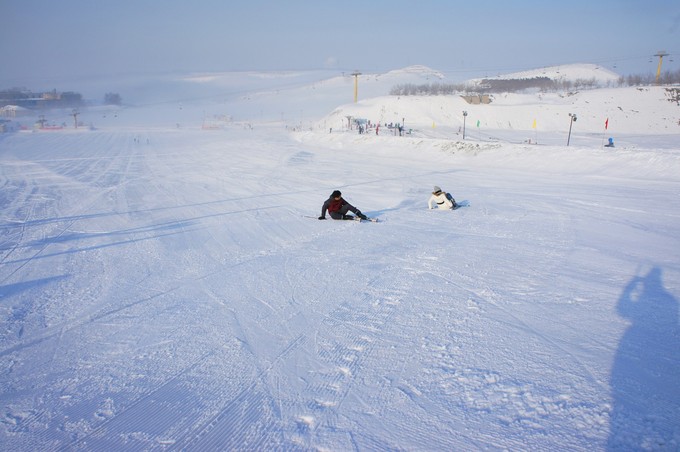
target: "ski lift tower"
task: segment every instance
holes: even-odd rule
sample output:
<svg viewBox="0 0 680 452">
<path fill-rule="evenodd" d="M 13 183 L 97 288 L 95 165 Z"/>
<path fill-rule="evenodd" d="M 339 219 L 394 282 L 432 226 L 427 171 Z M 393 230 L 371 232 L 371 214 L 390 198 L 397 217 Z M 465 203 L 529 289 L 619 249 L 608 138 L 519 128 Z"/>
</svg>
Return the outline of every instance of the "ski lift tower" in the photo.
<svg viewBox="0 0 680 452">
<path fill-rule="evenodd" d="M 658 53 L 653 56 L 655 56 L 659 57 L 659 61 L 656 76 L 655 82 L 658 84 L 661 72 L 662 62 L 664 56 L 668 56 L 669 54 L 664 51 L 659 51 Z"/>
<path fill-rule="evenodd" d="M 358 97 L 358 76 L 363 74 L 359 73 L 361 72 L 356 71 L 350 75 L 354 76 L 354 103 L 357 103 Z"/>
</svg>

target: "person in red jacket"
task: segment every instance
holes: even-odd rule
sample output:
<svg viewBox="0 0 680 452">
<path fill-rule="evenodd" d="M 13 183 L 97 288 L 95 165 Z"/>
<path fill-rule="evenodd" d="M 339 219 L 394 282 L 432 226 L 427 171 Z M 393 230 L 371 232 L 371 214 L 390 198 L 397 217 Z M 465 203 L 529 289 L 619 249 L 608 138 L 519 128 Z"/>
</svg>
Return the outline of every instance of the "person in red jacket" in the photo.
<svg viewBox="0 0 680 452">
<path fill-rule="evenodd" d="M 359 210 L 350 204 L 342 198 L 342 194 L 339 190 L 335 190 L 327 200 L 323 203 L 321 215 L 318 219 L 321 220 L 325 220 L 327 211 L 332 219 L 341 220 L 350 220 L 355 218 L 347 213 L 352 212 L 361 219 L 365 220 L 368 218 Z"/>
</svg>

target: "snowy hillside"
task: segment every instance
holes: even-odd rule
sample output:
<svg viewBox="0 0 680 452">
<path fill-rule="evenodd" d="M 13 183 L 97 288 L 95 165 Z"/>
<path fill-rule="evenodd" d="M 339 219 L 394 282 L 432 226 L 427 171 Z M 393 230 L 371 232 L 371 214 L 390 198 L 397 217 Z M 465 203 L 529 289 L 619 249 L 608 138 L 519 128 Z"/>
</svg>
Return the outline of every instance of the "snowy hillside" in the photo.
<svg viewBox="0 0 680 452">
<path fill-rule="evenodd" d="M 509 136 L 541 143 L 565 143 L 570 121 L 569 113 L 578 115 L 573 132 L 620 137 L 630 146 L 638 145 L 637 134 L 680 134 L 680 110 L 677 103 L 677 88 L 663 86 L 589 89 L 552 93 L 508 93 L 492 94 L 491 104 L 470 104 L 460 96 L 386 96 L 363 99 L 357 103 L 344 103 L 314 125 L 319 130 L 348 128 L 348 117 L 366 119 L 375 124 L 404 124 L 407 129 L 417 129 L 417 133 L 457 139 L 461 138 L 465 119 L 468 135 L 484 141 L 507 140 Z M 568 65 L 500 76 L 504 79 L 544 76 L 556 79 L 576 80 L 594 79 L 603 85 L 618 80 L 618 75 L 594 65 Z M 462 117 L 465 110 L 468 114 L 467 118 Z M 522 130 L 523 134 L 512 134 Z"/>
<path fill-rule="evenodd" d="M 665 100 L 663 88 L 589 90 L 572 96 L 498 95 L 490 105 L 473 106 L 456 97 L 386 97 L 392 82 L 437 77 L 436 72 L 415 68 L 360 80 L 360 103 L 352 103 L 353 77 L 298 73 L 260 74 L 197 74 L 170 79 L 127 81 L 131 87 L 156 86 L 145 103 L 83 109 L 81 118 L 89 127 L 71 128 L 67 112 L 50 112 L 48 120 L 67 127 L 0 135 L 0 451 L 55 450 L 678 450 L 680 446 L 680 255 L 680 154 L 677 105 Z M 379 223 L 318 220 L 324 200 L 335 190 Z M 361 135 L 344 127 L 345 115 L 405 124 L 413 133 L 398 137 L 386 128 Z M 450 192 L 463 207 L 453 211 L 428 210 L 427 201 L 435 184 Z M 618 146 L 602 148 L 605 118 Z M 569 148 L 565 143 L 570 111 L 578 113 Z M 468 111 L 466 140 L 460 133 L 463 109 Z"/>
<path fill-rule="evenodd" d="M 469 104 L 460 96 L 388 96 L 364 100 L 355 104 L 341 105 L 315 125 L 319 129 L 347 127 L 347 116 L 369 119 L 374 123 L 405 123 L 406 127 L 416 129 L 418 133 L 461 139 L 464 118 L 463 111 L 469 112 L 466 121 L 468 136 L 483 140 L 511 139 L 504 134 L 521 130 L 524 134 L 515 134 L 516 139 L 537 141 L 541 143 L 565 143 L 570 121 L 569 113 L 577 114 L 577 122 L 572 126 L 575 134 L 605 134 L 626 140 L 631 145 L 644 145 L 645 137 L 627 137 L 642 134 L 680 134 L 680 109 L 675 102 L 671 102 L 666 87 L 630 87 L 586 90 L 569 95 L 554 93 L 520 94 L 496 94 L 490 104 L 480 105 Z"/>
<path fill-rule="evenodd" d="M 493 77 L 485 77 L 492 79 L 504 79 L 508 80 L 515 79 L 527 79 L 539 77 L 546 77 L 558 81 L 568 81 L 587 80 L 594 79 L 602 86 L 607 86 L 607 84 L 615 84 L 620 77 L 620 75 L 600 66 L 593 64 L 571 64 L 559 66 L 547 67 L 531 70 L 507 74 L 500 74 Z M 475 82 L 479 80 L 473 80 L 470 82 Z"/>
</svg>

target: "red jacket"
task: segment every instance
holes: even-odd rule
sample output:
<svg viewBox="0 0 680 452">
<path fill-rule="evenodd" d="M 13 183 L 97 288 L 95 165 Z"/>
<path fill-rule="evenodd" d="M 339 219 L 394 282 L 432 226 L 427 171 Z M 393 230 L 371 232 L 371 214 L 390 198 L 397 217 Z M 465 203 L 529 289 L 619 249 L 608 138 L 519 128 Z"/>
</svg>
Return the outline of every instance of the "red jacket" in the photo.
<svg viewBox="0 0 680 452">
<path fill-rule="evenodd" d="M 346 213 L 347 211 L 351 211 L 357 214 L 358 210 L 342 198 L 338 199 L 331 197 L 325 201 L 322 207 L 321 216 L 324 217 L 327 211 L 331 213 L 339 212 L 345 210 L 341 213 Z"/>
<path fill-rule="evenodd" d="M 343 198 L 337 199 L 333 199 L 328 200 L 330 201 L 328 204 L 328 209 L 327 207 L 328 212 L 335 212 L 339 211 L 346 202 Z"/>
</svg>

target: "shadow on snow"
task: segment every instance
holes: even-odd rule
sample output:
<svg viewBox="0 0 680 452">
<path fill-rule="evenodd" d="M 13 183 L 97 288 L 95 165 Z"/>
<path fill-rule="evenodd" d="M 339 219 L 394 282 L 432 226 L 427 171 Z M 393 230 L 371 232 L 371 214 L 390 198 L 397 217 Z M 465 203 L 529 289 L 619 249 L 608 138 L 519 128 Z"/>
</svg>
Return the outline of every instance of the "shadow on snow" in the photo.
<svg viewBox="0 0 680 452">
<path fill-rule="evenodd" d="M 655 266 L 645 277 L 636 276 L 627 284 L 617 303 L 617 314 L 631 322 L 620 342 L 613 364 L 610 383 L 613 403 L 608 450 L 678 450 L 680 446 L 680 333 L 678 325 L 678 302 L 663 286 L 661 269 Z"/>
</svg>

